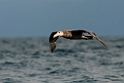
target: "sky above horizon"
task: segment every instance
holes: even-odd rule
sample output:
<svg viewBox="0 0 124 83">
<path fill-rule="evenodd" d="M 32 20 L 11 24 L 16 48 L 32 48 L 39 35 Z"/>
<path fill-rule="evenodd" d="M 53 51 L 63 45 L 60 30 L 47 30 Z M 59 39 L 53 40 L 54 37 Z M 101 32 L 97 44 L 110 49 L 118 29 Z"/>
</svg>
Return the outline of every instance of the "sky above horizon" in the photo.
<svg viewBox="0 0 124 83">
<path fill-rule="evenodd" d="M 0 0 L 0 38 L 9 37 L 47 37 L 49 36 L 51 32 L 59 30 L 72 29 L 85 29 L 90 30 L 94 32 L 98 35 L 103 36 L 124 36 L 124 0 Z"/>
</svg>

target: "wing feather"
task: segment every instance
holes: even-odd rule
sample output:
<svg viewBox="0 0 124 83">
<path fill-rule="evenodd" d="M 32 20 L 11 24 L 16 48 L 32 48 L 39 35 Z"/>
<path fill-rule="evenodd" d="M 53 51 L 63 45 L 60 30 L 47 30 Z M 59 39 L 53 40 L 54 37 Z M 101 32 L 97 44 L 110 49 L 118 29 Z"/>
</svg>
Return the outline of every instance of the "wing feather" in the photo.
<svg viewBox="0 0 124 83">
<path fill-rule="evenodd" d="M 97 37 L 95 33 L 87 30 L 83 30 L 92 36 L 96 39 L 106 47 L 108 46 L 101 40 L 101 39 Z"/>
<path fill-rule="evenodd" d="M 51 52 L 53 52 L 56 47 L 56 42 L 58 38 L 58 37 L 53 38 L 53 36 L 58 32 L 52 32 L 49 38 L 50 48 Z"/>
</svg>

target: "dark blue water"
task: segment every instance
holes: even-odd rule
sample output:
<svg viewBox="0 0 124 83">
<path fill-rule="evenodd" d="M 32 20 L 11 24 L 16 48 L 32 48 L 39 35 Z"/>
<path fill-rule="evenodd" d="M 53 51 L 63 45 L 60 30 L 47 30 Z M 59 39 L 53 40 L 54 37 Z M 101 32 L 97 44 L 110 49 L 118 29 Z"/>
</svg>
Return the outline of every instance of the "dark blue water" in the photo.
<svg viewBox="0 0 124 83">
<path fill-rule="evenodd" d="M 109 48 L 105 48 L 102 44 L 95 40 L 88 40 L 90 41 L 84 40 L 77 40 L 79 41 L 73 40 L 68 40 L 61 38 L 57 41 L 57 47 L 54 53 L 50 53 L 49 46 L 48 38 L 12 38 L 0 39 L 0 83 L 124 83 L 124 37 L 101 37 L 102 40 L 105 41 Z"/>
</svg>

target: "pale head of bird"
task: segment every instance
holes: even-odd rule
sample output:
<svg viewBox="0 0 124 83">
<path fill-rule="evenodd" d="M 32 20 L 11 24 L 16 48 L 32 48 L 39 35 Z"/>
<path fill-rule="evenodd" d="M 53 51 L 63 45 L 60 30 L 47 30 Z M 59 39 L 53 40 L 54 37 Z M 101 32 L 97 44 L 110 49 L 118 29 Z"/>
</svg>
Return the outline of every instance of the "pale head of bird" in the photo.
<svg viewBox="0 0 124 83">
<path fill-rule="evenodd" d="M 63 34 L 63 31 L 59 31 L 52 37 L 54 38 L 59 36 L 63 36 L 64 32 Z"/>
</svg>

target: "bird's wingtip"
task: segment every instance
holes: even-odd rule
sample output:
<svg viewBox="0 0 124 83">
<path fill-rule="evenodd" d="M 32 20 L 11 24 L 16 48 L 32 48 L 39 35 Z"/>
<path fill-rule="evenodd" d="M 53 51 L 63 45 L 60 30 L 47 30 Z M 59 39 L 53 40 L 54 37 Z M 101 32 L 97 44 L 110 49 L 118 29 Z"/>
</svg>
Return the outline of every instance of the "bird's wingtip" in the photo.
<svg viewBox="0 0 124 83">
<path fill-rule="evenodd" d="M 53 52 L 54 51 L 56 47 L 56 43 L 55 42 L 51 42 L 53 43 L 50 43 L 50 48 L 52 54 Z"/>
</svg>

